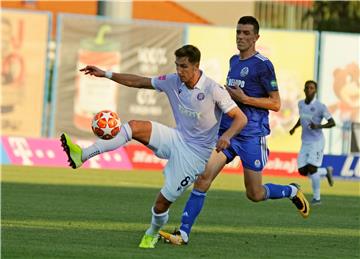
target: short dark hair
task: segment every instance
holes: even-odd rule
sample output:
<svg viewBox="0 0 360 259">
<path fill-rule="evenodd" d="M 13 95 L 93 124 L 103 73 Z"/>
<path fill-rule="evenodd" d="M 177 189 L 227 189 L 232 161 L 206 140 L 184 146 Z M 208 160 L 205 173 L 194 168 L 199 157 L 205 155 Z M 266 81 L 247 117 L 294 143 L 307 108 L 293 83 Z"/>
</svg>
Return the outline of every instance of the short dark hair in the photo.
<svg viewBox="0 0 360 259">
<path fill-rule="evenodd" d="M 192 45 L 184 45 L 184 46 L 180 48 L 175 51 L 175 56 L 179 58 L 183 57 L 187 57 L 190 63 L 194 64 L 200 62 L 201 55 L 200 50 L 196 47 Z"/>
<path fill-rule="evenodd" d="M 258 34 L 259 32 L 259 24 L 256 18 L 252 16 L 244 16 L 239 19 L 238 24 L 248 24 L 253 25 L 255 34 Z"/>
<path fill-rule="evenodd" d="M 314 84 L 314 85 L 317 90 L 317 82 L 316 82 L 312 80 L 307 80 L 304 85 L 304 88 L 307 84 L 311 83 Z"/>
</svg>

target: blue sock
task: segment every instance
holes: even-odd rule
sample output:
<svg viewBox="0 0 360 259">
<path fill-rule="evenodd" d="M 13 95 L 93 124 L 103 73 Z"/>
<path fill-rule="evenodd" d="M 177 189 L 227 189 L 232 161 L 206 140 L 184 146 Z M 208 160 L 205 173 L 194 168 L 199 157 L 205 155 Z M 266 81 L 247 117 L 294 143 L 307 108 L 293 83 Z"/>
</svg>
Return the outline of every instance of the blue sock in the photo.
<svg viewBox="0 0 360 259">
<path fill-rule="evenodd" d="M 266 191 L 265 200 L 270 199 L 281 199 L 286 197 L 290 197 L 292 189 L 291 188 L 289 185 L 280 185 L 268 183 L 264 185 L 263 185 Z"/>
<path fill-rule="evenodd" d="M 206 192 L 203 192 L 193 189 L 184 209 L 182 217 L 181 222 L 180 230 L 186 232 L 188 236 L 189 236 L 191 229 L 193 225 L 203 206 L 205 200 L 206 194 Z"/>
</svg>

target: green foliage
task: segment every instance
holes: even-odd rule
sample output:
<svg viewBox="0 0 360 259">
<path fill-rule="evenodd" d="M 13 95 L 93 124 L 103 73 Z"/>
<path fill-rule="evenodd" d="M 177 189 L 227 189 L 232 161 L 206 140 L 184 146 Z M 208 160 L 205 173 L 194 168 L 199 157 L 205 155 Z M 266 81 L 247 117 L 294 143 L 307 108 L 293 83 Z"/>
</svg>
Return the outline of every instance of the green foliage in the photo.
<svg viewBox="0 0 360 259">
<path fill-rule="evenodd" d="M 314 30 L 325 31 L 350 32 L 360 32 L 360 1 L 314 1 L 314 5 L 312 9 L 304 16 L 304 20 L 309 19 L 313 19 L 314 23 Z"/>
<path fill-rule="evenodd" d="M 189 245 L 180 247 L 159 243 L 155 249 L 145 250 L 137 247 L 140 240 L 150 221 L 150 208 L 162 184 L 162 174 L 158 172 L 75 170 L 7 166 L 2 168 L 2 241 L 1 258 L 8 258 L 202 258 L 359 258 L 359 212 L 359 182 L 337 181 L 334 188 L 327 187 L 325 181 L 321 206 L 312 208 L 310 217 L 304 220 L 288 200 L 269 201 L 260 203 L 253 203 L 247 200 L 243 191 L 243 176 L 221 174 L 208 196 L 204 209 L 193 229 Z M 183 206 L 188 196 L 187 192 L 171 207 L 169 224 L 164 228 L 170 231 L 179 224 Z M 282 178 L 266 178 L 270 181 L 287 183 L 290 179 Z M 310 183 L 304 178 L 298 180 L 308 191 Z"/>
</svg>

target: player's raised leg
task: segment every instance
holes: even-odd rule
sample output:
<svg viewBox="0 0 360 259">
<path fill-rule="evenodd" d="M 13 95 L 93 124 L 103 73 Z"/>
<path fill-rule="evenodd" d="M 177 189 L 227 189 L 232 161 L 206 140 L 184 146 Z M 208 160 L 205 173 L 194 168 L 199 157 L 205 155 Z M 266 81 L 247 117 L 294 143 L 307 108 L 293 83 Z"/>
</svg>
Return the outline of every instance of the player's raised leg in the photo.
<svg viewBox="0 0 360 259">
<path fill-rule="evenodd" d="M 95 143 L 86 148 L 82 148 L 78 145 L 72 142 L 70 137 L 64 132 L 61 136 L 61 144 L 68 157 L 69 165 L 75 169 L 81 166 L 84 162 L 93 157 L 102 153 L 111 151 L 116 149 L 124 145 L 132 139 L 134 139 L 146 145 L 149 143 L 152 127 L 151 121 L 139 121 L 133 120 L 122 125 L 120 131 L 114 138 L 107 140 L 102 139 L 98 139 Z"/>
</svg>

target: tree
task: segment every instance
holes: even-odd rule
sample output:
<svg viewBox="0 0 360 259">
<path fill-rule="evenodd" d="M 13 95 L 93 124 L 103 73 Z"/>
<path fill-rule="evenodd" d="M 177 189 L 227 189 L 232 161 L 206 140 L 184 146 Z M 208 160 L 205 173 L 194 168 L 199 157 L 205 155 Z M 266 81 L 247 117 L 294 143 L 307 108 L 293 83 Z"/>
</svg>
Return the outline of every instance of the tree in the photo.
<svg viewBox="0 0 360 259">
<path fill-rule="evenodd" d="M 304 16 L 303 20 L 313 19 L 314 30 L 325 31 L 350 32 L 360 32 L 360 1 L 314 1 L 313 8 L 308 11 Z"/>
</svg>

